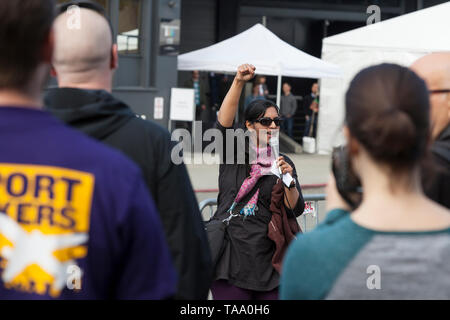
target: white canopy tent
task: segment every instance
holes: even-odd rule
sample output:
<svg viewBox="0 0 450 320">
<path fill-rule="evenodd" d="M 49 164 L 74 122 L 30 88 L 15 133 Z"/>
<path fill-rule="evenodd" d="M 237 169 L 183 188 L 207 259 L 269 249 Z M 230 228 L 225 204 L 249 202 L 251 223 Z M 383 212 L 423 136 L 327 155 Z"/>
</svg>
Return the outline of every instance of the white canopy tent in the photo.
<svg viewBox="0 0 450 320">
<path fill-rule="evenodd" d="M 362 69 L 371 65 L 387 62 L 408 66 L 417 59 L 430 52 L 450 51 L 450 39 L 449 35 L 450 25 L 450 2 L 428 8 L 350 31 L 323 39 L 322 60 L 339 65 L 343 71 L 343 78 L 338 80 L 330 79 L 322 79 L 320 89 L 320 114 L 318 128 L 318 153 L 329 154 L 334 144 L 340 144 L 342 137 L 340 131 L 344 116 L 344 95 L 352 78 Z"/>
<path fill-rule="evenodd" d="M 336 77 L 340 75 L 340 71 L 338 67 L 307 54 L 283 41 L 261 24 L 257 24 L 249 29 L 235 36 L 206 48 L 183 54 L 178 57 L 178 70 L 188 70 L 211 71 L 222 73 L 235 73 L 238 66 L 244 63 L 250 63 L 254 65 L 258 74 L 267 75 L 278 76 L 277 97 L 277 106 L 280 102 L 281 88 L 281 76 L 313 78 Z"/>
</svg>

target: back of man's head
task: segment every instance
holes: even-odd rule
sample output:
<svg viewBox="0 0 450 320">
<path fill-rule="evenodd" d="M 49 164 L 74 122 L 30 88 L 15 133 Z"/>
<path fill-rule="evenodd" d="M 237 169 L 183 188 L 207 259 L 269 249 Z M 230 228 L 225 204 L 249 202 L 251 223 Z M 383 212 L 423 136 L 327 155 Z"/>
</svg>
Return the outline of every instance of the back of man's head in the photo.
<svg viewBox="0 0 450 320">
<path fill-rule="evenodd" d="M 431 114 L 432 130 L 432 136 L 435 140 L 450 124 L 450 92 L 444 90 L 450 90 L 450 52 L 439 52 L 426 55 L 417 60 L 411 65 L 411 69 L 424 79 L 430 91 Z"/>
<path fill-rule="evenodd" d="M 110 27 L 106 18 L 99 13 L 93 10 L 85 8 L 79 8 L 75 14 L 77 19 L 79 19 L 78 24 L 71 25 L 74 18 L 71 14 L 65 13 L 60 14 L 55 21 L 54 25 L 55 33 L 55 49 L 53 61 L 54 68 L 58 77 L 59 84 L 82 84 L 91 81 L 97 77 L 102 77 L 108 74 L 116 67 L 111 64 L 113 44 Z"/>
<path fill-rule="evenodd" d="M 45 53 L 44 46 L 49 39 L 55 12 L 55 4 L 54 0 L 2 0 L 0 3 L 0 89 L 22 89 L 28 85 L 37 67 L 43 62 Z"/>
</svg>

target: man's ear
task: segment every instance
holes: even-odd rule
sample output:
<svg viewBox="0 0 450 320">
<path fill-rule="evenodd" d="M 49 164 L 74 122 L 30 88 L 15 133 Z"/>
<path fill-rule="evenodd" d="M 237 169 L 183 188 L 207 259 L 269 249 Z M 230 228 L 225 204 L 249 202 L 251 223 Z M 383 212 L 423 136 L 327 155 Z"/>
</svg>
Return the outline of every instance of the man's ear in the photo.
<svg viewBox="0 0 450 320">
<path fill-rule="evenodd" d="M 111 53 L 111 59 L 110 68 L 113 70 L 117 69 L 119 66 L 118 48 L 117 44 L 113 44 L 112 46 Z"/>
</svg>

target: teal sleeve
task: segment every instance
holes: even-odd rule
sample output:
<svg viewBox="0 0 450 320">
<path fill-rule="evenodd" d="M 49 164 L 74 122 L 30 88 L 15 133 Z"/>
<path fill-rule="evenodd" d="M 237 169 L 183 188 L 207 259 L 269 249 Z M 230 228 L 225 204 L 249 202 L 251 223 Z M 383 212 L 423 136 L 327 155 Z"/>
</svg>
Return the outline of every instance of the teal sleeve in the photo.
<svg viewBox="0 0 450 320">
<path fill-rule="evenodd" d="M 370 231 L 359 227 L 351 221 L 349 213 L 343 210 L 334 210 L 329 212 L 325 220 L 314 230 L 308 233 L 299 235 L 297 239 L 289 246 L 283 265 L 280 287 L 280 298 L 283 300 L 313 300 L 324 299 L 332 287 L 337 278 L 362 247 L 366 245 L 374 234 Z"/>
</svg>

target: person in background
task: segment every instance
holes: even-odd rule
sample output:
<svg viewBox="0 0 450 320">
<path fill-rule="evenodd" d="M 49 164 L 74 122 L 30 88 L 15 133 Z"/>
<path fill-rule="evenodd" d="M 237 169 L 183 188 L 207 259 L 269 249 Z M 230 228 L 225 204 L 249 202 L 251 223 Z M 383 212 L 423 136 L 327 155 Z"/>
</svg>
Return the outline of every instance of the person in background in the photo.
<svg viewBox="0 0 450 320">
<path fill-rule="evenodd" d="M 269 94 L 268 88 L 266 82 L 266 77 L 264 76 L 257 76 L 255 80 L 255 84 L 258 89 L 258 95 L 263 97 L 266 98 Z"/>
<path fill-rule="evenodd" d="M 0 1 L 0 43 L 5 44 L 0 51 L 0 179 L 0 300 L 47 299 L 83 300 L 88 299 L 164 299 L 173 297 L 176 291 L 176 276 L 157 210 L 148 192 L 138 167 L 122 154 L 70 128 L 42 110 L 42 90 L 48 79 L 55 41 L 52 25 L 55 11 L 55 2 L 51 0 L 23 0 L 19 1 Z"/>
<path fill-rule="evenodd" d="M 303 136 L 311 136 L 315 137 L 317 128 L 318 111 L 319 95 L 319 90 L 318 83 L 316 82 L 312 85 L 310 94 L 304 97 L 303 102 L 303 107 L 305 115 L 305 127 L 304 131 Z M 312 132 L 311 129 L 311 125 L 313 125 Z"/>
<path fill-rule="evenodd" d="M 232 81 L 231 77 L 227 74 L 223 74 L 219 85 L 219 99 L 221 103 L 224 100 L 227 93 L 231 85 Z M 220 105 L 219 108 L 220 110 Z"/>
<path fill-rule="evenodd" d="M 282 129 L 289 137 L 293 139 L 294 116 L 297 110 L 297 100 L 291 92 L 291 86 L 289 83 L 285 82 L 282 87 L 283 93 L 281 97 L 280 104 L 280 112 L 283 117 Z"/>
<path fill-rule="evenodd" d="M 221 102 L 220 99 L 220 87 L 221 75 L 214 72 L 210 72 L 208 75 L 210 92 L 210 100 L 211 110 L 208 121 L 208 128 L 213 124 L 215 123 L 217 116 L 218 109 Z"/>
<path fill-rule="evenodd" d="M 287 156 L 282 155 L 276 159 L 270 158 L 271 150 L 269 144 L 270 138 L 278 133 L 280 122 L 278 107 L 272 102 L 267 100 L 255 100 L 245 109 L 244 124 L 233 126 L 241 94 L 246 82 L 254 78 L 255 66 L 245 64 L 239 67 L 230 89 L 221 106 L 216 125 L 223 135 L 224 144 L 219 171 L 218 209 L 212 218 L 220 221 L 232 217 L 227 228 L 227 241 L 222 255 L 216 265 L 213 284 L 211 288 L 213 298 L 217 300 L 272 300 L 277 299 L 281 264 L 287 245 L 300 230 L 295 218 L 303 213 L 304 203 L 294 164 Z M 277 176 L 270 172 L 274 160 L 280 168 L 283 174 L 289 173 L 294 179 L 289 186 L 285 186 Z M 244 131 L 251 134 L 251 142 L 245 145 L 239 144 L 240 139 L 231 138 L 227 131 L 235 134 Z M 228 151 L 233 144 L 238 150 L 245 151 L 246 157 L 242 163 L 239 162 L 239 151 L 234 153 Z M 253 150 L 258 156 L 253 160 L 248 156 Z"/>
<path fill-rule="evenodd" d="M 208 108 L 208 85 L 206 81 L 200 77 L 200 72 L 196 70 L 192 72 L 192 77 L 184 83 L 184 88 L 190 88 L 194 89 L 194 98 L 196 109 L 196 120 L 206 123 L 209 121 L 210 108 Z"/>
<path fill-rule="evenodd" d="M 392 64 L 382 64 L 363 69 L 354 77 L 346 94 L 345 126 L 344 133 L 347 139 L 347 163 L 342 165 L 336 172 L 340 182 L 347 172 L 353 172 L 362 182 L 363 197 L 361 204 L 352 212 L 337 190 L 335 179 L 331 177 L 327 192 L 327 207 L 329 212 L 324 222 L 311 232 L 298 236 L 288 250 L 282 274 L 281 287 L 281 299 L 450 299 L 450 210 L 428 199 L 422 191 L 420 164 L 428 152 L 429 130 L 429 99 L 426 83 L 410 69 Z"/>
<path fill-rule="evenodd" d="M 431 117 L 431 138 L 433 142 L 431 149 L 432 153 L 432 158 L 435 168 L 435 172 L 424 176 L 423 183 L 425 194 L 434 200 L 450 209 L 450 53 L 434 53 L 422 57 L 412 64 L 411 68 L 423 78 L 427 84 L 430 95 Z"/>
<path fill-rule="evenodd" d="M 246 109 L 251 102 L 255 100 L 265 100 L 265 97 L 261 95 L 259 95 L 259 90 L 258 86 L 254 85 L 252 88 L 252 95 L 248 96 L 245 100 L 244 109 Z"/>
<path fill-rule="evenodd" d="M 113 43 L 111 30 L 105 17 L 102 6 L 76 1 L 80 8 L 81 29 L 68 29 L 67 24 L 69 17 L 65 12 L 67 7 L 74 3 L 68 2 L 59 8 L 59 14 L 54 24 L 56 45 L 53 62 L 54 72 L 57 77 L 59 88 L 49 90 L 45 98 L 46 109 L 59 119 L 82 132 L 120 151 L 131 159 L 140 167 L 149 191 L 155 200 L 163 225 L 165 233 L 178 274 L 177 299 L 206 299 L 211 281 L 212 270 L 207 239 L 204 231 L 203 222 L 187 171 L 184 164 L 176 165 L 170 160 L 173 143 L 166 129 L 151 121 L 145 121 L 136 116 L 129 106 L 117 99 L 111 94 L 113 76 L 118 64 L 117 45 Z"/>
</svg>

